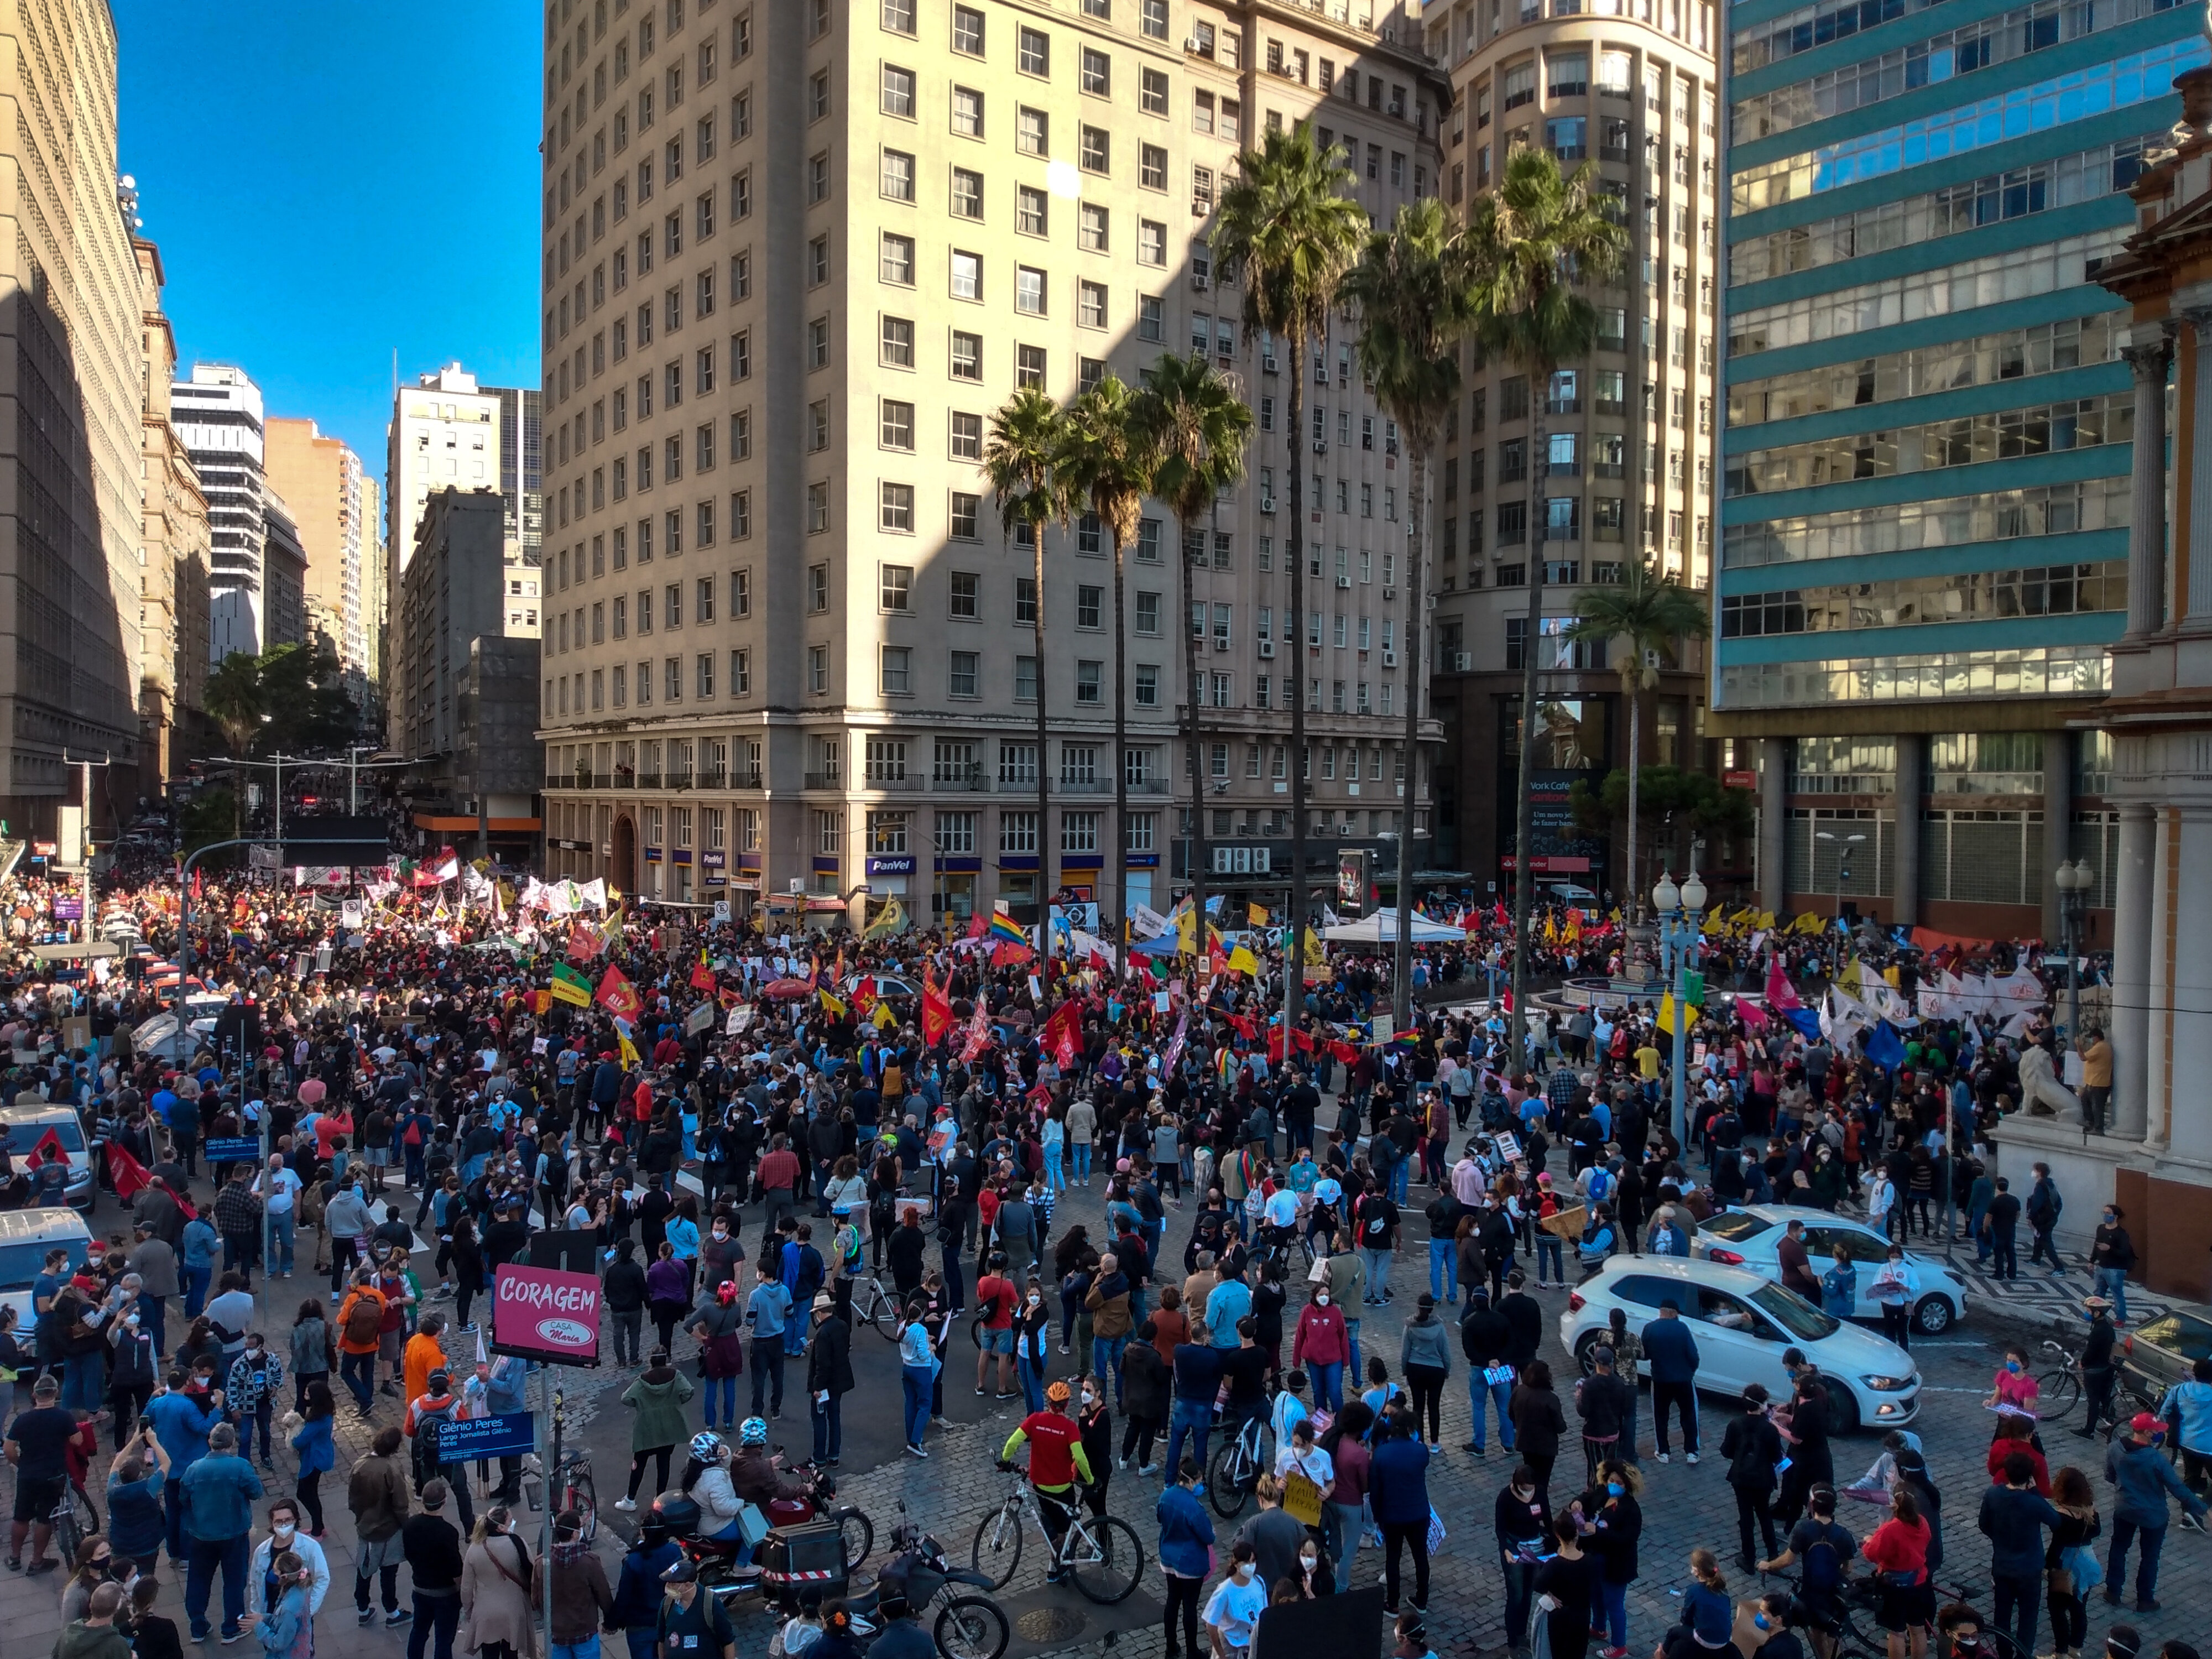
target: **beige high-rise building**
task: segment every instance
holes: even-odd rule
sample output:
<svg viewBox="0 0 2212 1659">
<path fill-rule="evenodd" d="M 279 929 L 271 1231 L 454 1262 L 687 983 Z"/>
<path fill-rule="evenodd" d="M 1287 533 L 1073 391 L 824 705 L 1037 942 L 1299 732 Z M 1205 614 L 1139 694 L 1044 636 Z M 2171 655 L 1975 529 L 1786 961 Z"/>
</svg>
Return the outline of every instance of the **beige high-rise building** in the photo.
<svg viewBox="0 0 2212 1659">
<path fill-rule="evenodd" d="M 469 492 L 487 489 L 503 493 L 502 578 L 512 605 L 503 629 L 510 636 L 526 636 L 538 627 L 539 577 L 534 549 L 526 545 L 529 500 L 537 481 L 512 466 L 503 466 L 502 428 L 534 394 L 480 386 L 457 362 L 398 390 L 386 436 L 386 662 L 393 684 L 416 653 L 405 635 L 407 611 L 400 600 L 427 506 L 434 495 L 449 489 Z M 394 693 L 387 705 L 388 740 L 394 748 L 407 750 Z M 516 480 L 513 491 L 503 489 L 508 477 Z"/>
<path fill-rule="evenodd" d="M 64 755 L 137 764 L 143 655 L 140 635 L 142 280 L 130 222 L 118 198 L 115 30 L 108 6 L 95 0 L 0 3 L 0 27 L 13 48 L 0 56 L 0 95 L 16 115 L 7 133 L 6 252 L 0 254 L 0 348 L 9 360 L 0 386 L 0 814 L 12 833 L 53 834 L 56 805 L 78 787 Z M 95 789 L 95 815 L 105 823 L 110 793 Z"/>
<path fill-rule="evenodd" d="M 205 682 L 210 546 L 206 501 L 185 445 L 170 422 L 170 394 L 176 363 L 175 337 L 161 303 L 165 277 L 158 248 L 150 240 L 132 240 L 140 280 L 141 417 L 138 625 L 143 650 L 139 682 L 139 792 L 152 798 L 191 756 Z"/>
<path fill-rule="evenodd" d="M 319 628 L 340 658 L 349 693 L 357 707 L 367 708 L 373 662 L 365 592 L 367 552 L 374 544 L 367 477 L 359 456 L 341 439 L 323 435 L 312 419 L 270 416 L 264 423 L 265 472 L 270 486 L 291 508 L 307 560 L 307 595 L 310 638 Z"/>
<path fill-rule="evenodd" d="M 1302 120 L 1350 155 L 1358 198 L 1378 224 L 1437 186 L 1443 79 L 1421 52 L 1419 27 L 1377 0 L 1066 0 L 556 2 L 547 9 L 544 131 L 545 612 L 541 688 L 550 866 L 682 901 L 809 894 L 827 910 L 862 882 L 924 921 L 1053 896 L 1114 896 L 1113 858 L 1131 900 L 1164 907 L 1182 870 L 1183 768 L 1173 757 L 1183 680 L 1180 565 L 1173 515 L 1152 501 L 1127 560 L 1127 681 L 1115 684 L 1109 542 L 1087 518 L 1045 536 L 1047 750 L 1038 754 L 1031 551 L 1006 537 L 979 464 L 991 416 L 1022 386 L 1066 400 L 1109 371 L 1133 385 L 1164 352 L 1200 350 L 1233 377 L 1257 414 L 1248 477 L 1195 532 L 1207 819 L 1218 884 L 1279 903 L 1289 887 L 1288 700 L 1306 695 L 1316 865 L 1344 845 L 1395 854 L 1406 815 L 1403 701 L 1421 678 L 1403 644 L 1412 592 L 1401 580 L 1412 507 L 1398 436 L 1352 368 L 1352 335 L 1340 324 L 1305 365 L 1241 332 L 1242 290 L 1218 282 L 1207 241 L 1240 149 Z M 1289 465 L 1307 470 L 1308 616 L 1288 614 Z M 1308 433 L 1288 430 L 1289 376 L 1306 374 Z M 1110 809 L 1118 766 L 1131 800 L 1117 854 Z M 1115 701 L 1127 712 L 1128 748 L 1113 752 Z M 1038 768 L 1052 797 L 1039 823 Z"/>
<path fill-rule="evenodd" d="M 383 711 L 388 694 L 387 639 L 391 624 L 383 483 L 380 478 L 364 471 L 362 479 L 363 551 L 362 563 L 362 609 L 367 650 L 366 666 L 370 686 L 364 732 L 375 733 L 383 730 Z"/>
<path fill-rule="evenodd" d="M 1711 4 L 1706 0 L 1431 0 L 1424 13 L 1431 55 L 1449 67 L 1455 94 L 1447 123 L 1445 198 L 1463 213 L 1498 185 L 1506 156 L 1521 146 L 1548 148 L 1565 171 L 1592 165 L 1598 198 L 1628 230 L 1632 248 L 1616 281 L 1587 290 L 1601 319 L 1597 350 L 1534 387 L 1515 365 L 1468 352 L 1461 405 L 1448 426 L 1437 483 L 1437 708 L 1446 731 L 1439 775 L 1440 860 L 1509 894 L 1513 878 L 1520 710 L 1532 560 L 1543 561 L 1534 868 L 1538 882 L 1623 892 L 1632 884 L 1605 836 L 1574 821 L 1567 791 L 1627 764 L 1626 702 L 1606 645 L 1571 644 L 1561 636 L 1589 586 L 1619 581 L 1629 561 L 1642 558 L 1700 588 L 1710 580 L 1713 531 L 1718 138 Z M 1644 763 L 1703 766 L 1704 660 L 1694 641 L 1642 701 Z M 1644 836 L 1649 874 L 1674 854 Z"/>
</svg>

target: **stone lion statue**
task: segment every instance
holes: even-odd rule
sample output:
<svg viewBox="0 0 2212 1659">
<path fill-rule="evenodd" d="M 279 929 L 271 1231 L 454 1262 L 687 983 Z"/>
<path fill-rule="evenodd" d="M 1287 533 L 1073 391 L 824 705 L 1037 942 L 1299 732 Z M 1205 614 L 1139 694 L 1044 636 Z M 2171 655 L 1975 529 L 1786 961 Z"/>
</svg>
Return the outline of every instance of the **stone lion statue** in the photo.
<svg viewBox="0 0 2212 1659">
<path fill-rule="evenodd" d="M 2031 1115 L 2047 1117 L 2079 1116 L 2080 1108 L 2077 1097 L 2058 1080 L 2051 1052 L 2039 1043 L 2027 1045 L 2017 1063 L 2022 1093 L 2022 1109 Z"/>
</svg>

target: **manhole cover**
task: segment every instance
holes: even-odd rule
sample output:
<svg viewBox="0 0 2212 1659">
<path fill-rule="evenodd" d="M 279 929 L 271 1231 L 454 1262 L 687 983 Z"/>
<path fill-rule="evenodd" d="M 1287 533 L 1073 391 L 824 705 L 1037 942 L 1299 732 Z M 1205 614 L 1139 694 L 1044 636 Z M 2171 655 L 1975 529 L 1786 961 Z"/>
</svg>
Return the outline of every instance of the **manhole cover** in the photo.
<svg viewBox="0 0 2212 1659">
<path fill-rule="evenodd" d="M 1015 1632 L 1024 1642 L 1036 1644 L 1069 1641 L 1079 1636 L 1087 1626 L 1087 1616 L 1077 1609 L 1064 1607 L 1043 1607 L 1022 1615 L 1015 1621 Z"/>
</svg>

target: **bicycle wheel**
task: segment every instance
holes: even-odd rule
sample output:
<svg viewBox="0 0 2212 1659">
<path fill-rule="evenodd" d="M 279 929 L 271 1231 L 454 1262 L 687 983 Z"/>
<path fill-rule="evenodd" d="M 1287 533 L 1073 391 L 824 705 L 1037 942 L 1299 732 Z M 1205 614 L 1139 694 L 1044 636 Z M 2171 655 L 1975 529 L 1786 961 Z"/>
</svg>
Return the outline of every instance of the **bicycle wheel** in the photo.
<svg viewBox="0 0 2212 1659">
<path fill-rule="evenodd" d="M 2070 1368 L 2054 1368 L 2038 1376 L 2039 1410 L 2045 1419 L 2063 1419 L 2079 1403 L 2081 1395 L 2080 1379 Z"/>
<path fill-rule="evenodd" d="M 1079 1538 L 1072 1540 L 1067 1566 L 1079 1590 L 1092 1601 L 1109 1605 L 1121 1602 L 1133 1592 L 1142 1575 L 1146 1557 L 1133 1529 L 1116 1516 L 1092 1517 Z"/>
<path fill-rule="evenodd" d="M 896 1342 L 898 1336 L 898 1316 L 896 1302 L 877 1282 L 872 1286 L 872 1310 L 867 1320 L 879 1335 L 888 1340 Z"/>
<path fill-rule="evenodd" d="M 1225 1519 L 1233 1519 L 1243 1512 L 1249 1498 L 1249 1488 L 1246 1483 L 1251 1473 L 1250 1462 L 1238 1438 L 1233 1437 L 1218 1444 L 1209 1462 L 1206 1476 L 1207 1500 L 1217 1514 Z"/>
<path fill-rule="evenodd" d="M 858 1508 L 848 1506 L 837 1512 L 842 1553 L 848 1577 L 856 1571 L 872 1553 L 874 1536 L 872 1524 L 868 1516 Z"/>
<path fill-rule="evenodd" d="M 572 1466 L 567 1472 L 562 1486 L 556 1513 L 573 1510 L 582 1521 L 581 1538 L 587 1543 L 595 1539 L 597 1522 L 595 1488 L 588 1467 Z"/>
<path fill-rule="evenodd" d="M 1000 1659 L 1008 1644 L 1011 1632 L 1005 1613 L 996 1602 L 981 1595 L 964 1595 L 949 1601 L 938 1615 L 933 1632 L 935 1647 L 944 1659 Z"/>
<path fill-rule="evenodd" d="M 1017 1504 L 1008 1502 L 981 1521 L 971 1542 L 970 1568 L 987 1577 L 993 1590 L 1003 1589 L 1018 1571 L 1023 1548 L 1024 1531 L 1021 1510 Z"/>
</svg>

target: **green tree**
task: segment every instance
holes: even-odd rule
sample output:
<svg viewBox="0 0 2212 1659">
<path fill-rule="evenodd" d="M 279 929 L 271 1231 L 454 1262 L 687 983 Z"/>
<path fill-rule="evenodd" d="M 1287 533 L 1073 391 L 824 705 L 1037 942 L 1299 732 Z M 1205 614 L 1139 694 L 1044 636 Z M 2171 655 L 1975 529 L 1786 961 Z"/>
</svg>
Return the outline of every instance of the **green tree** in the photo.
<svg viewBox="0 0 2212 1659">
<path fill-rule="evenodd" d="M 1656 839 L 1684 825 L 1704 836 L 1735 842 L 1751 834 L 1755 823 L 1755 799 L 1752 791 L 1726 787 L 1707 772 L 1662 764 L 1643 769 L 1635 796 L 1635 812 Z M 1631 813 L 1631 773 L 1617 768 L 1607 774 L 1595 791 L 1581 779 L 1571 787 L 1568 803 L 1578 825 L 1595 833 L 1603 833 L 1613 823 Z"/>
<path fill-rule="evenodd" d="M 1578 642 L 1611 641 L 1618 656 L 1618 667 L 1628 711 L 1629 738 L 1626 800 L 1628 915 L 1640 916 L 1643 904 L 1642 877 L 1638 860 L 1638 799 L 1641 693 L 1658 685 L 1660 657 L 1674 653 L 1677 641 L 1709 633 L 1707 609 L 1698 597 L 1671 574 L 1661 575 L 1653 562 L 1639 558 L 1630 565 L 1625 580 L 1619 584 L 1588 588 L 1577 597 L 1576 618 L 1565 637 Z"/>
<path fill-rule="evenodd" d="M 236 763 L 237 782 L 231 794 L 234 838 L 242 838 L 246 770 L 244 763 L 269 716 L 262 658 L 240 652 L 231 652 L 209 673 L 202 699 L 204 711 L 215 724 Z"/>
<path fill-rule="evenodd" d="M 1626 232 L 1589 202 L 1596 175 L 1588 163 L 1565 177 L 1549 152 L 1524 147 L 1508 156 L 1498 188 L 1475 202 L 1465 235 L 1474 311 L 1473 332 L 1485 350 L 1514 363 L 1528 376 L 1532 430 L 1528 510 L 1528 599 L 1522 650 L 1522 727 L 1516 836 L 1515 930 L 1511 989 L 1516 1021 L 1525 1018 L 1528 919 L 1533 894 L 1530 849 L 1534 838 L 1532 771 L 1547 521 L 1544 490 L 1549 460 L 1544 418 L 1558 367 L 1587 356 L 1597 341 L 1598 320 L 1595 307 L 1573 285 L 1579 280 L 1604 280 L 1620 269 L 1629 246 Z M 1516 1064 L 1522 1047 L 1516 1032 Z"/>
<path fill-rule="evenodd" d="M 1126 917 L 1127 809 L 1125 550 L 1137 534 L 1144 497 L 1156 470 L 1152 427 L 1140 400 L 1127 384 L 1110 373 L 1076 400 L 1065 416 L 1065 445 L 1061 465 L 1066 494 L 1071 501 L 1087 501 L 1110 538 L 1113 566 L 1114 821 L 1103 865 L 1111 905 L 1102 902 L 1101 914 L 1119 921 Z"/>
<path fill-rule="evenodd" d="M 1156 465 L 1150 492 L 1169 506 L 1177 522 L 1185 668 L 1185 746 L 1191 790 L 1189 892 L 1197 915 L 1206 915 L 1206 838 L 1204 827 L 1206 769 L 1202 764 L 1201 708 L 1198 652 L 1202 641 L 1188 623 L 1196 595 L 1191 538 L 1200 520 L 1209 516 L 1220 490 L 1242 477 L 1253 416 L 1250 409 L 1202 352 L 1164 355 L 1145 371 L 1141 409 Z"/>
<path fill-rule="evenodd" d="M 1304 674 L 1297 653 L 1304 617 L 1304 401 L 1307 355 L 1316 339 L 1324 337 L 1346 274 L 1359 257 L 1367 233 L 1366 215 L 1352 196 L 1355 185 L 1340 147 L 1318 148 L 1310 123 L 1300 123 L 1288 131 L 1269 131 L 1260 149 L 1240 155 L 1238 179 L 1223 192 L 1217 211 L 1212 248 L 1224 282 L 1241 282 L 1243 330 L 1281 342 L 1288 355 L 1286 442 L 1289 532 L 1285 547 L 1293 672 L 1285 676 L 1291 717 L 1289 766 L 1292 823 L 1291 873 L 1284 985 L 1285 1046 L 1303 1006 L 1304 940 L 1311 891 L 1307 860 Z"/>
<path fill-rule="evenodd" d="M 1033 562 L 1032 622 L 1036 717 L 1037 920 L 1039 949 L 1045 948 L 1046 908 L 1055 884 L 1049 811 L 1048 690 L 1045 652 L 1046 608 L 1044 538 L 1047 525 L 1066 518 L 1067 500 L 1063 470 L 1066 447 L 1065 416 L 1044 392 L 1029 386 L 1019 391 L 992 416 L 982 464 L 1009 535 L 1029 534 Z"/>
<path fill-rule="evenodd" d="M 1361 329 L 1356 349 L 1364 374 L 1402 434 L 1409 460 L 1407 564 L 1403 636 L 1406 790 L 1401 821 L 1393 981 L 1395 1023 L 1402 1029 L 1412 1024 L 1413 833 L 1420 795 L 1419 717 L 1427 684 L 1424 653 L 1431 459 L 1462 385 L 1457 347 L 1471 320 L 1464 258 L 1451 221 L 1440 201 L 1432 198 L 1401 206 L 1392 228 L 1370 236 L 1364 258 L 1343 283 L 1343 296 L 1360 308 Z"/>
</svg>

